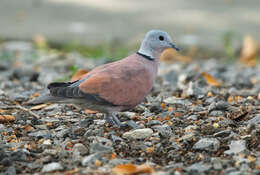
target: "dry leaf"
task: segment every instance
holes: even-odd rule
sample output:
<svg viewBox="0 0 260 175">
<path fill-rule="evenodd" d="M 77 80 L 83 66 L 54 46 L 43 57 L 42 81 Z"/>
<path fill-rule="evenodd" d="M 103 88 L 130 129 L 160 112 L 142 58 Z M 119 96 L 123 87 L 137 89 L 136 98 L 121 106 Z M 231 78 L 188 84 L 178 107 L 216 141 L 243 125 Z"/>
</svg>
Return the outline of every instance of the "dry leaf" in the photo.
<svg viewBox="0 0 260 175">
<path fill-rule="evenodd" d="M 153 153 L 154 151 L 154 147 L 147 147 L 146 150 L 147 153 Z"/>
<path fill-rule="evenodd" d="M 30 110 L 39 110 L 44 108 L 49 105 L 45 104 L 39 104 L 41 105 L 37 105 L 30 108 Z"/>
<path fill-rule="evenodd" d="M 160 105 L 162 109 L 164 109 L 166 105 L 164 104 L 166 103 L 161 103 Z"/>
<path fill-rule="evenodd" d="M 100 160 L 96 160 L 95 162 L 95 166 L 99 167 L 99 166 L 103 165 L 102 164 Z"/>
<path fill-rule="evenodd" d="M 8 111 L 6 110 L 0 109 L 0 113 L 4 113 Z"/>
<path fill-rule="evenodd" d="M 213 93 L 212 92 L 208 92 L 207 95 L 207 97 L 212 97 L 213 95 Z"/>
<path fill-rule="evenodd" d="M 153 170 L 152 166 L 144 164 L 139 166 L 138 166 L 131 164 L 124 164 L 122 165 L 118 165 L 114 167 L 113 172 L 114 173 L 117 175 L 135 175 L 142 174 L 147 173 L 145 174 L 150 174 L 154 172 L 154 168 Z"/>
<path fill-rule="evenodd" d="M 31 125 L 28 125 L 24 127 L 24 128 L 26 132 L 31 131 L 35 130 L 34 129 Z"/>
<path fill-rule="evenodd" d="M 122 165 L 118 165 L 113 168 L 113 172 L 117 175 L 130 175 L 134 174 L 137 170 L 137 169 L 136 165 L 130 164 L 124 164 Z"/>
<path fill-rule="evenodd" d="M 256 158 L 250 155 L 249 154 L 248 159 L 250 162 L 251 163 L 255 162 Z"/>
<path fill-rule="evenodd" d="M 33 39 L 34 41 L 34 42 L 39 49 L 43 49 L 48 47 L 46 40 L 44 36 L 40 34 L 36 34 Z"/>
<path fill-rule="evenodd" d="M 168 107 L 167 111 L 173 111 L 175 109 L 172 107 Z"/>
<path fill-rule="evenodd" d="M 219 126 L 219 124 L 215 122 L 214 121 L 213 126 L 214 128 L 218 128 Z"/>
<path fill-rule="evenodd" d="M 71 82 L 76 81 L 80 79 L 88 73 L 88 71 L 83 69 L 79 69 L 73 76 L 72 75 Z"/>
<path fill-rule="evenodd" d="M 217 87 L 222 85 L 222 82 L 218 80 L 217 80 L 209 74 L 205 72 L 202 72 L 202 74 L 206 81 L 208 85 Z"/>
<path fill-rule="evenodd" d="M 35 93 L 31 95 L 34 97 L 39 97 L 41 95 L 39 93 L 35 92 Z"/>
<path fill-rule="evenodd" d="M 174 50 L 176 49 L 168 48 L 170 49 L 166 49 L 162 54 L 160 58 L 160 60 L 164 62 L 168 62 L 177 61 L 187 63 L 191 62 L 191 60 L 192 60 L 190 56 L 184 56 L 179 54 L 178 51 Z"/>
<path fill-rule="evenodd" d="M 116 152 L 113 152 L 110 158 L 110 160 L 116 159 L 117 155 Z"/>
<path fill-rule="evenodd" d="M 88 114 L 95 114 L 99 112 L 95 111 L 87 109 L 83 111 L 85 112 L 83 113 Z"/>
<path fill-rule="evenodd" d="M 13 122 L 15 121 L 15 117 L 11 115 L 0 115 L 0 123 Z"/>
<path fill-rule="evenodd" d="M 259 48 L 258 44 L 257 43 L 252 37 L 253 36 L 248 35 L 244 37 L 243 46 L 242 48 L 240 57 L 239 62 L 247 66 L 256 66 L 257 62 L 257 56 Z"/>
<path fill-rule="evenodd" d="M 260 91 L 257 96 L 257 99 L 260 100 Z"/>
<path fill-rule="evenodd" d="M 143 164 L 144 165 L 137 166 L 137 172 L 134 174 L 144 174 L 142 173 L 148 174 L 152 174 L 154 171 L 153 167 L 149 165 Z"/>
</svg>

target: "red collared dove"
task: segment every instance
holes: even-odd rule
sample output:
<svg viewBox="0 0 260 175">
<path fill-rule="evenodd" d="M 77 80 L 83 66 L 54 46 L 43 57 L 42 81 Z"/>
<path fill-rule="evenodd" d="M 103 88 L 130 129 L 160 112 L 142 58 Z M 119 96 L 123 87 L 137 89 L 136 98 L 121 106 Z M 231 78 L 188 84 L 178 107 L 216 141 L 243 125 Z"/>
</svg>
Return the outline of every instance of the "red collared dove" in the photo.
<svg viewBox="0 0 260 175">
<path fill-rule="evenodd" d="M 56 82 L 48 84 L 49 94 L 38 98 L 32 101 L 31 104 L 35 104 L 51 102 L 56 103 L 70 103 L 75 104 L 83 108 L 98 111 L 104 113 L 106 121 L 111 124 L 115 124 L 120 128 L 122 125 L 116 115 L 117 112 L 128 110 L 141 103 L 151 90 L 157 75 L 158 64 L 161 53 L 168 48 L 180 49 L 175 45 L 174 45 L 170 36 L 166 32 L 158 30 L 151 30 L 146 34 L 144 39 L 138 52 L 118 61 L 102 65 L 97 67 L 88 73 L 81 79 L 73 82 Z"/>
</svg>

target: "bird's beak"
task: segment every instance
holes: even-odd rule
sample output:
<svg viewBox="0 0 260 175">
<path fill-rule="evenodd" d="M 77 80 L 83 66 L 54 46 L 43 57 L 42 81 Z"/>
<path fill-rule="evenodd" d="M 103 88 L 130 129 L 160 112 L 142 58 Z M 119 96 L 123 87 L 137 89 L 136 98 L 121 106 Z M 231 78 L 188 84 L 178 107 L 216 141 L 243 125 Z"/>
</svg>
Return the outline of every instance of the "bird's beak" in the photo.
<svg viewBox="0 0 260 175">
<path fill-rule="evenodd" d="M 179 49 L 175 44 L 171 43 L 170 42 L 170 46 L 176 50 L 176 51 L 180 51 L 180 47 Z"/>
</svg>

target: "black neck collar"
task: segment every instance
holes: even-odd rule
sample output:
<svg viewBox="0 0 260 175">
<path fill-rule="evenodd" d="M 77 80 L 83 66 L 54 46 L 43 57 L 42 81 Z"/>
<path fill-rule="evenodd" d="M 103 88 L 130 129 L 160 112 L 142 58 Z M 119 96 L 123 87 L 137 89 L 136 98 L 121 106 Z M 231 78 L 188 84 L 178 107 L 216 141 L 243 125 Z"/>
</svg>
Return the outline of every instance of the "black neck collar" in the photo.
<svg viewBox="0 0 260 175">
<path fill-rule="evenodd" d="M 150 56 L 143 54 L 139 52 L 136 52 L 137 54 L 151 61 L 152 61 L 156 60 Z"/>
</svg>

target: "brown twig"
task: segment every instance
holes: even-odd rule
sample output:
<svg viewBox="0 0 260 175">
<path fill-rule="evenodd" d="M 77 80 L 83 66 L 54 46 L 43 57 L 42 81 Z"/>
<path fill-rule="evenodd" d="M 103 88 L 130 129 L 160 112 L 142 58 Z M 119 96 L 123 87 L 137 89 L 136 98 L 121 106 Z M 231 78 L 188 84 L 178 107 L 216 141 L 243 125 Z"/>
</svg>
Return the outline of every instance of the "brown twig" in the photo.
<svg viewBox="0 0 260 175">
<path fill-rule="evenodd" d="M 38 119 L 42 118 L 41 117 L 30 110 L 26 108 L 21 106 L 21 105 L 18 104 L 14 106 L 8 106 L 8 108 L 20 109 L 24 111 L 29 113 L 31 115 L 37 118 Z"/>
</svg>

